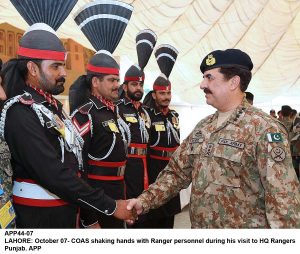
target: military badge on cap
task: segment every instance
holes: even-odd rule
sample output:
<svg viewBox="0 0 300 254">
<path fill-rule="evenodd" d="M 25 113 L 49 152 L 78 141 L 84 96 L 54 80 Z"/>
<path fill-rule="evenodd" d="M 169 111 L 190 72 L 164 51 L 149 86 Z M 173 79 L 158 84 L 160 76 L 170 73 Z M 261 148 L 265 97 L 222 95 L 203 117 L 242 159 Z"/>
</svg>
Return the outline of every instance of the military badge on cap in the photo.
<svg viewBox="0 0 300 254">
<path fill-rule="evenodd" d="M 276 147 L 272 149 L 271 152 L 271 157 L 272 157 L 274 161 L 279 162 L 283 161 L 286 157 L 286 154 L 284 149 L 280 147 Z"/>
<path fill-rule="evenodd" d="M 216 59 L 214 58 L 213 54 L 212 54 L 208 55 L 208 56 L 206 60 L 206 65 L 210 66 L 215 64 L 216 63 Z"/>
</svg>

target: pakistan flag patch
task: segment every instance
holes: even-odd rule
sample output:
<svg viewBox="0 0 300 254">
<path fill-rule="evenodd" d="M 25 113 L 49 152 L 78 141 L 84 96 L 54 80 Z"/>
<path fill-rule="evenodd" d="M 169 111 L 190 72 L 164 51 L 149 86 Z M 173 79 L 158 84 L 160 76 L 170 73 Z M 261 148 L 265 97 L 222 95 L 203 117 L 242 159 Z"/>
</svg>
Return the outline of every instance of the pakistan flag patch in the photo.
<svg viewBox="0 0 300 254">
<path fill-rule="evenodd" d="M 269 142 L 283 142 L 283 139 L 281 133 L 267 133 L 267 137 Z"/>
</svg>

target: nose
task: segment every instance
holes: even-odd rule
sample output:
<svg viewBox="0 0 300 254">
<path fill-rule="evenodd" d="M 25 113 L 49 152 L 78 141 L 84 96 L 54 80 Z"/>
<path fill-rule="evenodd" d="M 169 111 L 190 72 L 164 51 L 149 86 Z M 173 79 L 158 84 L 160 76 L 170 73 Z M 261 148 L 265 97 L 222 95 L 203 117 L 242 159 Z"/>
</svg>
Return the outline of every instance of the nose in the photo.
<svg viewBox="0 0 300 254">
<path fill-rule="evenodd" d="M 64 66 L 61 66 L 60 71 L 60 76 L 62 77 L 66 77 L 67 75 L 66 70 Z"/>
<path fill-rule="evenodd" d="M 117 89 L 115 88 L 119 89 L 120 85 L 120 81 L 116 79 L 115 79 L 112 84 L 113 89 Z"/>
<path fill-rule="evenodd" d="M 200 89 L 205 90 L 203 89 L 207 88 L 207 84 L 205 80 L 206 79 L 203 79 L 200 84 Z"/>
</svg>

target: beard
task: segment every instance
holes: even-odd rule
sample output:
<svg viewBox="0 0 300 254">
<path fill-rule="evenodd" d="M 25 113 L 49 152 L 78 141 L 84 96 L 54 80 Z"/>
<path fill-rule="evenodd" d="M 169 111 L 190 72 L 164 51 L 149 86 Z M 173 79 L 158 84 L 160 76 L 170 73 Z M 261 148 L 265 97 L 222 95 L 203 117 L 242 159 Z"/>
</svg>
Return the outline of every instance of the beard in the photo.
<svg viewBox="0 0 300 254">
<path fill-rule="evenodd" d="M 131 93 L 128 89 L 127 94 L 128 98 L 130 98 L 130 99 L 135 101 L 139 101 L 141 100 L 143 96 L 143 92 L 139 92 Z"/>
<path fill-rule="evenodd" d="M 65 79 L 64 77 L 60 77 L 60 78 L 56 80 L 54 85 L 48 80 L 44 73 L 41 73 L 41 76 L 40 85 L 43 91 L 50 93 L 48 94 L 56 95 L 60 94 L 64 91 L 64 87 Z"/>
</svg>

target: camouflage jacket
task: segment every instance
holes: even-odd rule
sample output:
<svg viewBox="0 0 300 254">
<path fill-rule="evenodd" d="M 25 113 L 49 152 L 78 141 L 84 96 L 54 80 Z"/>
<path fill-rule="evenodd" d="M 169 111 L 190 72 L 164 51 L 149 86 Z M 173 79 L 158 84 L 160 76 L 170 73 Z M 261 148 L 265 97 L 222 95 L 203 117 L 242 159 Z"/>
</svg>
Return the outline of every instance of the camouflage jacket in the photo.
<svg viewBox="0 0 300 254">
<path fill-rule="evenodd" d="M 148 190 L 142 193 L 139 197 L 145 212 L 164 203 L 176 194 L 180 189 L 188 187 L 191 182 L 192 186 L 190 205 L 190 216 L 192 228 L 300 228 L 300 203 L 299 184 L 292 163 L 287 136 L 287 130 L 275 119 L 249 104 L 244 100 L 224 123 L 220 127 L 216 128 L 218 112 L 200 121 L 193 131 L 184 141 L 173 155 L 168 165 L 160 174 L 154 184 L 150 185 Z"/>
</svg>

